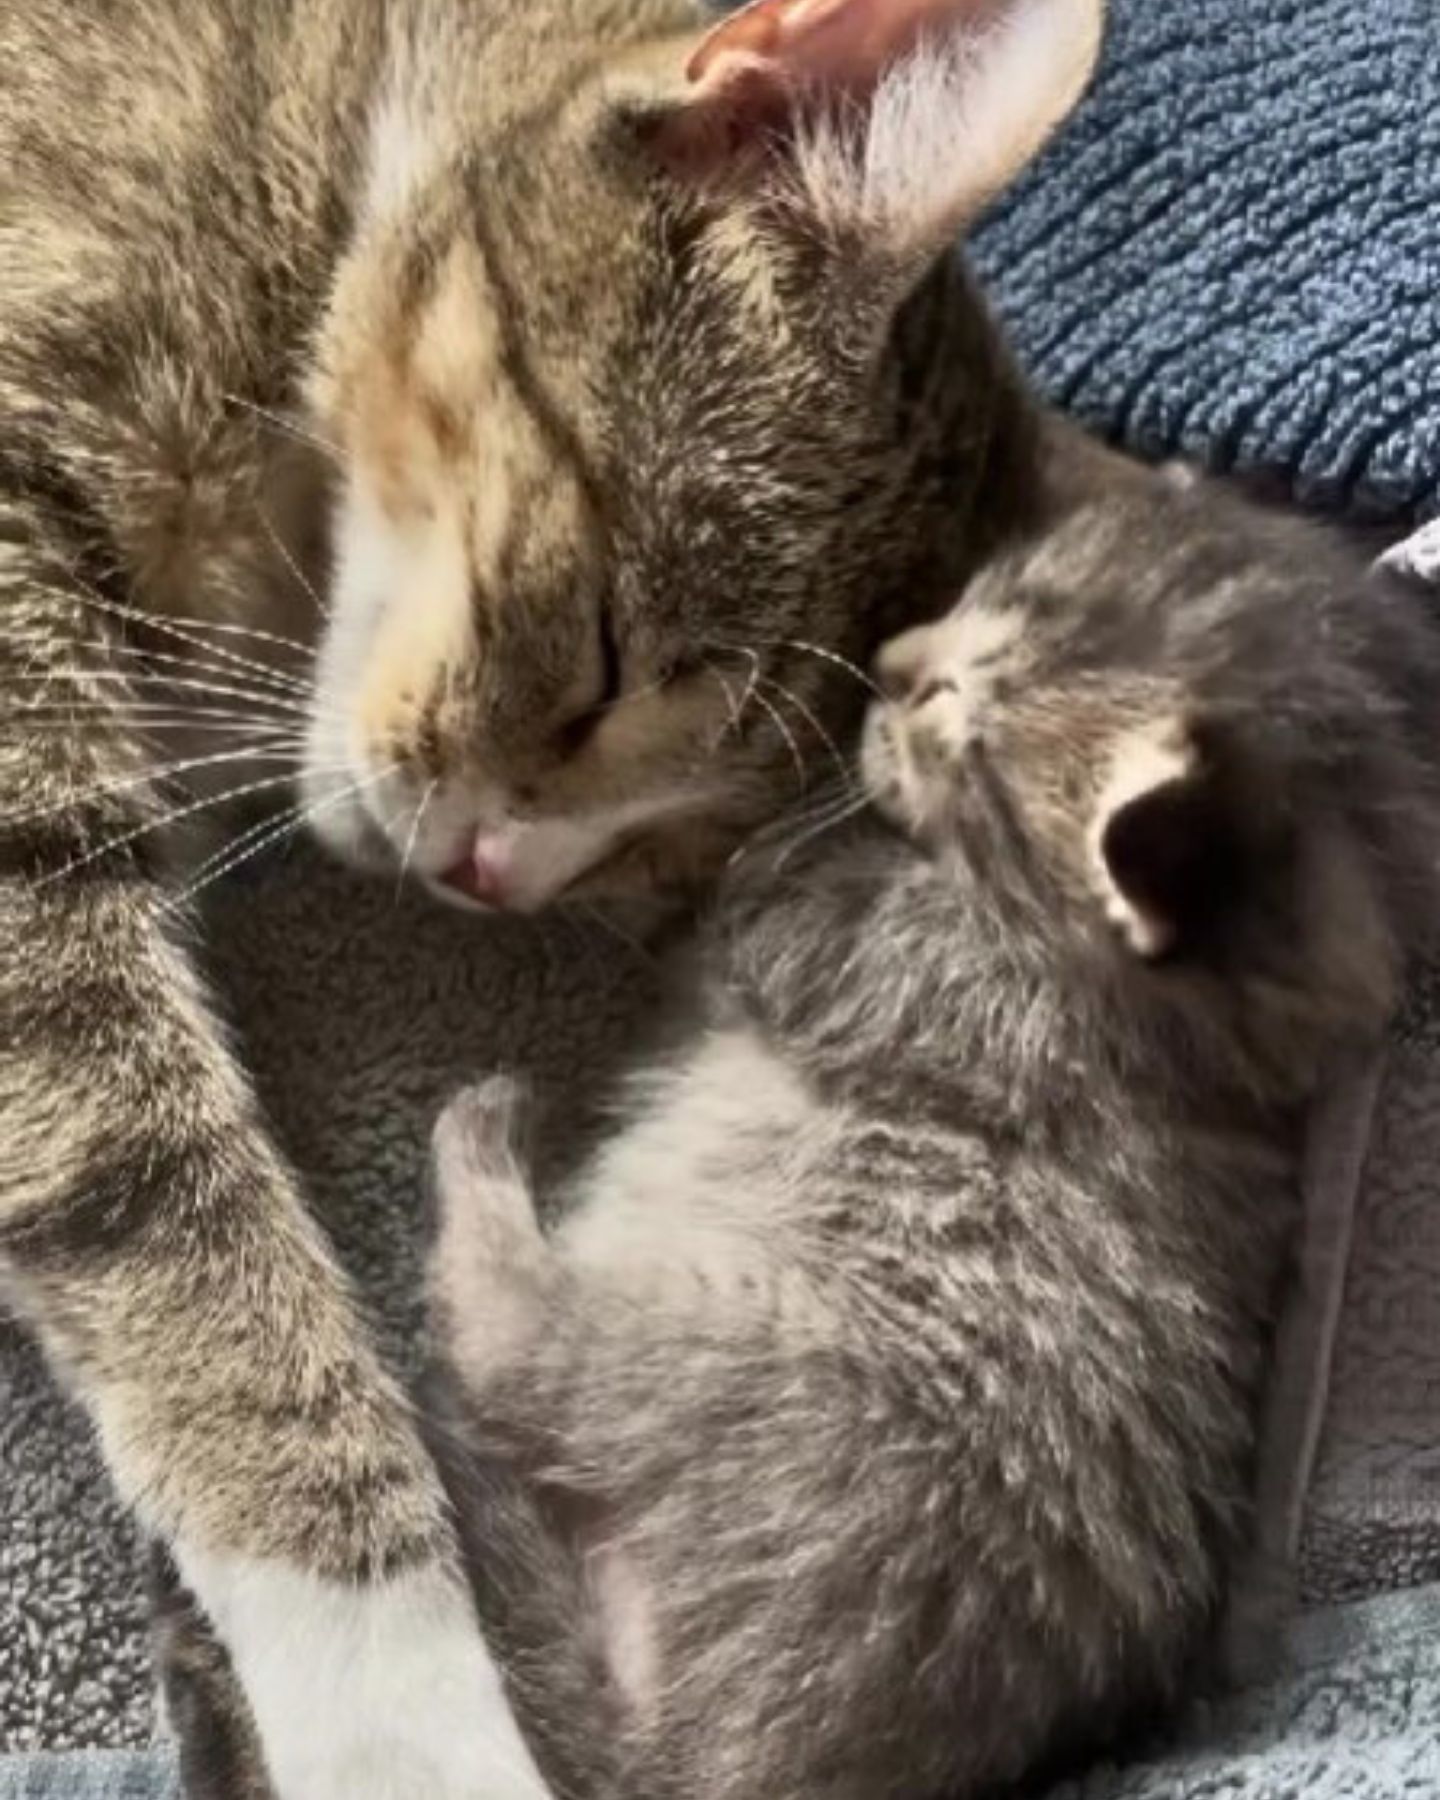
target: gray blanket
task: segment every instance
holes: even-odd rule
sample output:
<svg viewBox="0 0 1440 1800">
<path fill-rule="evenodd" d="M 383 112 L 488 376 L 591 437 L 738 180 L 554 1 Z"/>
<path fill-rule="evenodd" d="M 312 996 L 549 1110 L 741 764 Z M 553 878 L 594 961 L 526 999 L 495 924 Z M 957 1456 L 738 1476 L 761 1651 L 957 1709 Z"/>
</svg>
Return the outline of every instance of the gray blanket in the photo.
<svg viewBox="0 0 1440 1800">
<path fill-rule="evenodd" d="M 1402 1796 L 1431 1800 L 1440 1784 L 1440 1587 L 1314 1614 L 1290 1632 L 1282 1665 L 1267 1683 L 1197 1707 L 1167 1741 L 1122 1764 L 1107 1764 L 1053 1791 L 1047 1800 L 1398 1800 Z M 169 1757 L 113 1754 L 0 1766 L 0 1800 L 178 1800 L 179 1791 Z"/>
</svg>

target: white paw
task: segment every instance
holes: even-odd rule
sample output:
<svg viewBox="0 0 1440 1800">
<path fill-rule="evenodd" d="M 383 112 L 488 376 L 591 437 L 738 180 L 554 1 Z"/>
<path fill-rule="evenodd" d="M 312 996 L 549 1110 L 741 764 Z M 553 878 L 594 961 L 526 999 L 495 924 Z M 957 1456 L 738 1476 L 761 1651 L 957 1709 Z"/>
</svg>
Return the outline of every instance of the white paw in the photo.
<svg viewBox="0 0 1440 1800">
<path fill-rule="evenodd" d="M 230 1650 L 255 1716 L 279 1800 L 548 1800 L 549 1795 L 514 1720 L 498 1671 L 483 1641 L 468 1597 L 444 1572 L 433 1568 L 381 1585 L 351 1588 L 325 1582 L 288 1565 L 184 1552 L 176 1549 L 184 1577 L 211 1614 Z"/>
</svg>

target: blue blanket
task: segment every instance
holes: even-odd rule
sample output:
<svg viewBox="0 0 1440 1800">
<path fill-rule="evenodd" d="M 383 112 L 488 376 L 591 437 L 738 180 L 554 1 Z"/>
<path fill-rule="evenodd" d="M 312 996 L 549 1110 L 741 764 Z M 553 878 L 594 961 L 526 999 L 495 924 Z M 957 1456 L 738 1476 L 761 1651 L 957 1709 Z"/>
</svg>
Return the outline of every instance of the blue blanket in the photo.
<svg viewBox="0 0 1440 1800">
<path fill-rule="evenodd" d="M 975 255 L 1027 365 L 1048 395 L 1107 436 L 1149 456 L 1183 452 L 1219 469 L 1277 473 L 1304 504 L 1399 520 L 1440 514 L 1440 0 L 1112 0 L 1110 43 L 1095 92 L 1028 181 L 975 235 Z"/>
</svg>

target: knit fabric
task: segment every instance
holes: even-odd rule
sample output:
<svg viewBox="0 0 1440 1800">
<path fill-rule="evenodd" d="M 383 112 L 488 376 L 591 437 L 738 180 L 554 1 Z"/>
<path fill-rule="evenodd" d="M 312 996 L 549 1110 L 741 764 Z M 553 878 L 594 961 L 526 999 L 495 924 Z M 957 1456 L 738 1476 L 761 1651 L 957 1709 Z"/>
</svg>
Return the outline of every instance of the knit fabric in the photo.
<svg viewBox="0 0 1440 1800">
<path fill-rule="evenodd" d="M 973 251 L 1025 363 L 1046 393 L 1101 433 L 1149 457 L 1183 453 L 1213 468 L 1278 475 L 1302 503 L 1361 516 L 1426 517 L 1440 512 L 1440 7 L 1435 0 L 1113 0 L 1108 50 L 1093 95 L 1015 196 L 977 232 Z"/>
</svg>

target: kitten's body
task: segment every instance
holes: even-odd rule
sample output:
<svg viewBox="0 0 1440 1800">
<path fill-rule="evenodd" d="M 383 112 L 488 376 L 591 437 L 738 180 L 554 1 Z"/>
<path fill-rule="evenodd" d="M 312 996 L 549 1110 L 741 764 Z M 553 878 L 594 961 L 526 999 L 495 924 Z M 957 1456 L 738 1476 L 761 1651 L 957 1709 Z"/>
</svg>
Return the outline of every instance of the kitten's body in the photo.
<svg viewBox="0 0 1440 1800">
<path fill-rule="evenodd" d="M 442 890 L 529 906 L 589 873 L 618 888 L 700 875 L 806 771 L 855 705 L 839 663 L 940 594 L 1021 511 L 1032 415 L 961 273 L 938 253 L 1074 101 L 1095 52 L 1094 0 L 1026 0 L 974 17 L 961 0 L 849 1 L 736 71 L 680 0 L 67 0 L 56 8 L 0 0 L 0 1276 L 92 1412 L 118 1485 L 172 1550 L 235 1655 L 282 1800 L 483 1800 L 534 1789 L 457 1577 L 438 1488 L 401 1400 L 384 1379 L 193 971 L 164 822 L 197 818 L 213 786 L 276 798 L 299 776 L 313 824 L 345 852 L 402 860 Z M 905 58 L 931 24 L 935 53 Z"/>
<path fill-rule="evenodd" d="M 1246 1514 L 1256 1399 L 1296 1204 L 1296 1154 L 1306 1106 L 1337 1050 L 1374 1039 L 1435 898 L 1440 817 L 1433 735 L 1438 643 L 1410 594 L 1376 586 L 1325 536 L 1153 474 L 1111 469 L 1103 498 L 1065 498 L 1047 531 L 982 573 L 951 621 L 901 640 L 880 663 L 890 701 L 873 716 L 865 772 L 883 814 L 751 852 L 714 922 L 706 987 L 712 1015 L 685 1053 L 638 1088 L 628 1120 L 578 1185 L 576 1210 L 546 1239 L 536 1227 L 501 1089 L 459 1104 L 441 1134 L 438 1171 L 448 1214 L 432 1279 L 458 1398 L 456 1488 L 482 1526 L 492 1611 L 524 1651 L 517 1685 L 537 1742 L 579 1792 L 647 1800 L 913 1800 L 985 1792 L 1167 1700 L 1205 1639 Z"/>
</svg>

